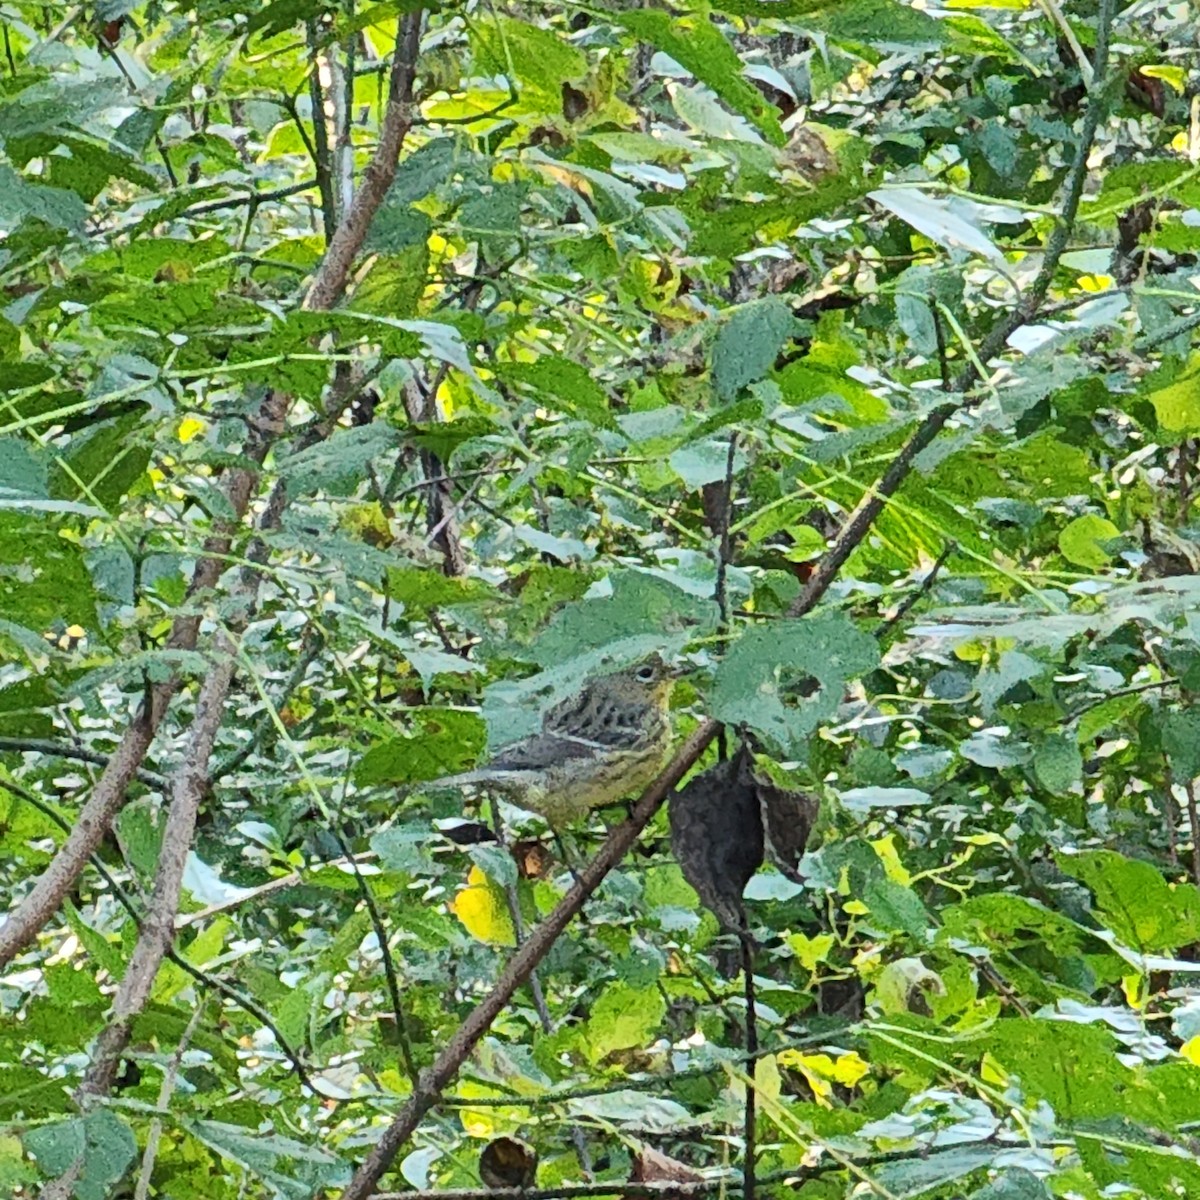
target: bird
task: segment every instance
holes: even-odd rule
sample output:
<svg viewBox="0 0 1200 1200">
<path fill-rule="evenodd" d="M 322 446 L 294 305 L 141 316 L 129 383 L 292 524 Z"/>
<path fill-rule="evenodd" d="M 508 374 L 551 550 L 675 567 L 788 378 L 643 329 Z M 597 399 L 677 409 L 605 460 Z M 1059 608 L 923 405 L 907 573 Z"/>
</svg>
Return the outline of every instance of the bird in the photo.
<svg viewBox="0 0 1200 1200">
<path fill-rule="evenodd" d="M 589 677 L 579 691 L 546 710 L 540 732 L 500 747 L 481 768 L 435 780 L 437 786 L 478 786 L 507 796 L 520 806 L 543 816 L 553 828 L 585 815 L 589 811 L 640 792 L 656 778 L 668 758 L 671 741 L 668 701 L 675 679 L 682 673 L 655 654 L 627 669 Z"/>
</svg>

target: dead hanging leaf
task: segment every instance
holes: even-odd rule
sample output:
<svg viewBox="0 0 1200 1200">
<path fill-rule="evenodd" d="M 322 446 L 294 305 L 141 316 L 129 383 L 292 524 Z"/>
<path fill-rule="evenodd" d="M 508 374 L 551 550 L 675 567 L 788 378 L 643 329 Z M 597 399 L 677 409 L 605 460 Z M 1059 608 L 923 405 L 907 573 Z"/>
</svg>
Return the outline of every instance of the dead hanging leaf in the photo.
<svg viewBox="0 0 1200 1200">
<path fill-rule="evenodd" d="M 1166 92 L 1161 80 L 1136 69 L 1130 71 L 1126 79 L 1126 95 L 1134 103 L 1147 110 L 1160 119 L 1165 116 Z"/>
<path fill-rule="evenodd" d="M 745 927 L 742 890 L 764 860 L 763 828 L 758 799 L 738 755 L 703 772 L 670 798 L 669 809 L 672 848 L 684 876 L 699 895 L 702 903 L 713 912 L 724 929 L 737 931 Z"/>
<path fill-rule="evenodd" d="M 481 1180 L 489 1189 L 518 1188 L 530 1188 L 535 1181 L 538 1159 L 532 1147 L 519 1139 L 507 1136 L 501 1136 L 491 1140 L 480 1153 L 478 1167 Z"/>
<path fill-rule="evenodd" d="M 744 930 L 743 889 L 768 855 L 782 873 L 795 882 L 803 882 L 797 870 L 819 810 L 817 797 L 794 789 L 774 776 L 771 762 L 756 754 L 752 740 L 744 736 L 736 756 L 707 770 L 670 798 L 669 809 L 672 849 L 684 875 L 725 930 Z"/>
<path fill-rule="evenodd" d="M 496 841 L 495 832 L 486 824 L 464 820 L 447 823 L 440 825 L 440 831 L 444 836 L 457 845 L 473 845 Z"/>
<path fill-rule="evenodd" d="M 642 1147 L 635 1156 L 630 1178 L 630 1183 L 675 1183 L 685 1185 L 703 1182 L 702 1174 L 688 1165 L 648 1147 Z M 663 1200 L 675 1200 L 688 1192 L 681 1188 L 678 1192 L 671 1189 L 664 1189 L 656 1193 Z"/>
<path fill-rule="evenodd" d="M 793 882 L 802 883 L 798 867 L 820 808 L 816 796 L 788 787 L 771 777 L 769 764 L 749 765 L 748 770 L 760 808 L 767 854 L 776 867 Z"/>
</svg>

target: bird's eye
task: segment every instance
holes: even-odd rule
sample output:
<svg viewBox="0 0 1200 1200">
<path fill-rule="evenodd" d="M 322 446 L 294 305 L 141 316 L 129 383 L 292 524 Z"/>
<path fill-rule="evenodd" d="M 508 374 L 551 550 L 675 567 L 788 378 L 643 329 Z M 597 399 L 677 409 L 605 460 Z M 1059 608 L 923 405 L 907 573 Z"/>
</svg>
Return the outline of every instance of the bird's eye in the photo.
<svg viewBox="0 0 1200 1200">
<path fill-rule="evenodd" d="M 637 674 L 637 679 L 644 683 L 650 683 L 655 679 L 656 675 L 655 668 L 651 664 L 646 664 L 638 669 Z"/>
</svg>

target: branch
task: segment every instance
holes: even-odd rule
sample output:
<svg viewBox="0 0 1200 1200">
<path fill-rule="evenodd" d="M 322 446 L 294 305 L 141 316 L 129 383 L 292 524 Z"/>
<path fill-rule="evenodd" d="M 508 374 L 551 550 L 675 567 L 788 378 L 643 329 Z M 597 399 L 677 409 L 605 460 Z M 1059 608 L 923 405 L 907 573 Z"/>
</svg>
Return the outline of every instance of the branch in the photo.
<svg viewBox="0 0 1200 1200">
<path fill-rule="evenodd" d="M 133 1021 L 146 1007 L 157 972 L 172 945 L 182 883 L 200 803 L 206 792 L 208 763 L 224 714 L 225 700 L 233 674 L 234 649 L 225 636 L 220 637 L 216 650 L 220 657 L 208 673 L 197 700 L 187 753 L 173 778 L 172 797 L 165 823 L 152 896 L 142 923 L 139 938 L 113 1000 L 111 1019 L 97 1039 L 90 1066 L 77 1092 L 77 1100 L 84 1103 L 89 1096 L 103 1097 L 110 1092 L 122 1055 L 129 1042 Z"/>
<path fill-rule="evenodd" d="M 1013 311 L 999 321 L 982 341 L 976 358 L 984 365 L 1003 350 L 1010 336 L 1036 316 L 1047 294 L 1074 225 L 1086 181 L 1088 160 L 1102 114 L 1107 107 L 1104 101 L 1108 40 L 1115 0 L 1102 0 L 1097 29 L 1095 71 L 1097 82 L 1082 123 L 1075 159 L 1069 172 L 1067 193 L 1061 214 L 1049 238 L 1038 275 Z M 890 497 L 898 491 L 921 452 L 930 445 L 951 417 L 974 406 L 978 399 L 967 394 L 981 378 L 973 361 L 964 367 L 953 388 L 963 398 L 937 407 L 926 416 L 874 488 L 858 505 L 817 567 L 790 611 L 791 617 L 806 614 L 826 592 L 855 548 L 860 544 Z"/>
<path fill-rule="evenodd" d="M 0 927 L 0 968 L 6 966 L 50 921 L 102 840 L 123 803 L 129 783 L 136 777 L 167 709 L 180 683 L 177 677 L 151 686 L 61 848 L 26 896 Z M 242 456 L 255 464 L 255 468 L 236 468 L 226 476 L 225 493 L 234 517 L 216 524 L 216 532 L 206 539 L 185 600 L 183 612 L 175 620 L 165 647 L 169 649 L 195 649 L 201 620 L 199 600 L 215 586 L 224 568 L 234 535 L 246 511 L 258 469 L 283 427 L 287 403 L 280 394 L 271 392 L 251 426 Z"/>
<path fill-rule="evenodd" d="M 666 798 L 717 736 L 719 724 L 708 718 L 695 729 L 657 781 L 642 795 L 629 819 L 614 830 L 559 904 L 510 960 L 493 989 L 466 1018 L 432 1066 L 421 1074 L 420 1085 L 409 1097 L 353 1177 L 340 1200 L 367 1200 L 403 1145 L 490 1026 L 612 868 L 621 860 Z M 974 404 L 973 397 L 939 407 L 926 417 L 876 486 L 847 521 L 788 612 L 795 618 L 809 613 L 829 589 L 843 565 L 866 536 L 888 498 L 900 488 L 921 450 L 930 444 L 953 414 Z M 985 363 L 1001 351 L 1010 335 L 1036 314 L 1049 289 L 1075 219 L 1086 178 L 1088 155 L 1100 120 L 1103 103 L 1102 85 L 1096 86 L 1083 121 L 1077 155 L 1071 169 L 1062 215 L 1049 239 L 1041 271 L 1015 311 L 1002 319 L 983 341 L 978 359 Z M 1096 39 L 1096 78 L 1105 80 L 1109 29 L 1115 0 L 1102 0 Z M 974 365 L 967 366 L 959 377 L 956 390 L 963 394 L 979 380 Z"/>
<path fill-rule="evenodd" d="M 317 179 L 307 179 L 293 184 L 266 191 L 252 191 L 248 194 L 233 196 L 220 200 L 202 203 L 185 210 L 179 215 L 184 218 L 190 218 L 214 212 L 246 205 L 256 209 L 265 204 L 310 190 L 317 185 Z"/>
<path fill-rule="evenodd" d="M 693 732 L 669 766 L 638 802 L 630 818 L 612 831 L 595 857 L 587 864 L 560 903 L 511 958 L 491 992 L 470 1013 L 430 1068 L 421 1073 L 420 1083 L 401 1108 L 393 1122 L 384 1132 L 343 1193 L 342 1200 L 367 1200 L 396 1155 L 487 1030 L 612 868 L 624 857 L 654 813 L 715 736 L 717 724 L 706 720 Z"/>
<path fill-rule="evenodd" d="M 53 758 L 76 760 L 106 767 L 111 760 L 111 754 L 76 746 L 50 739 L 6 737 L 0 737 L 0 752 L 15 752 L 34 753 Z M 148 786 L 160 790 L 167 785 L 167 777 L 157 773 L 139 768 L 134 774 L 137 779 Z"/>
<path fill-rule="evenodd" d="M 329 311 L 342 295 L 353 263 L 362 246 L 374 215 L 382 203 L 394 179 L 401 149 L 413 122 L 412 96 L 421 39 L 422 11 L 405 13 L 401 24 L 391 70 L 388 101 L 375 154 L 365 170 L 361 187 L 329 244 L 304 305 L 308 311 Z"/>
</svg>

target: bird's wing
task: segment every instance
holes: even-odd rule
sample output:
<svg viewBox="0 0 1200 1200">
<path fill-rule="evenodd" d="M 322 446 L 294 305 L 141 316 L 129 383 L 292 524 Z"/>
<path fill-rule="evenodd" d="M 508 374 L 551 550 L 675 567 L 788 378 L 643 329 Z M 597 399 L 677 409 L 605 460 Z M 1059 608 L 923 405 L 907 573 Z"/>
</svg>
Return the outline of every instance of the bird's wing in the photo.
<svg viewBox="0 0 1200 1200">
<path fill-rule="evenodd" d="M 594 756 L 604 746 L 584 738 L 555 732 L 544 732 L 499 749 L 485 769 L 490 772 L 506 772 L 539 771 L 571 760 Z"/>
</svg>

